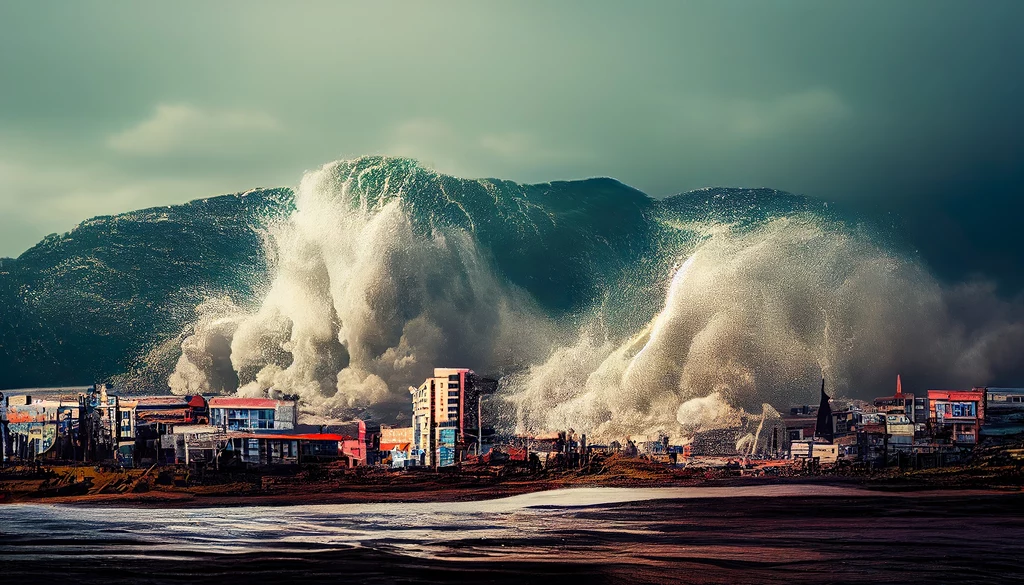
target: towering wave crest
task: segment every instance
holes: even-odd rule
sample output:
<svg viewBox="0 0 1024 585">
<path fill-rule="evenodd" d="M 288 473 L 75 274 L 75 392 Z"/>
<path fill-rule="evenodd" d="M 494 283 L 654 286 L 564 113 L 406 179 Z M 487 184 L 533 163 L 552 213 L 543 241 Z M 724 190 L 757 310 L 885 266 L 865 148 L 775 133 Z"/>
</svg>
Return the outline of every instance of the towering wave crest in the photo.
<svg viewBox="0 0 1024 585">
<path fill-rule="evenodd" d="M 639 432 L 691 436 L 696 431 L 738 426 L 748 413 L 768 413 L 813 397 L 813 381 L 822 373 L 842 394 L 865 397 L 883 394 L 897 371 L 956 384 L 975 384 L 1013 365 L 1004 350 L 1024 347 L 1024 329 L 1020 306 L 1001 302 L 987 289 L 974 286 L 945 289 L 918 264 L 879 249 L 862 232 L 804 213 L 770 220 L 749 231 L 705 224 L 709 237 L 696 247 L 674 275 L 661 312 L 635 336 L 620 344 L 598 339 L 587 331 L 574 346 L 557 349 L 546 361 L 505 382 L 520 430 L 573 426 L 591 429 L 598 436 L 617 436 Z M 978 321 L 977 309 L 968 319 L 960 306 L 965 301 L 989 314 Z"/>
<path fill-rule="evenodd" d="M 504 368 L 544 356 L 552 327 L 528 295 L 498 278 L 468 230 L 438 214 L 414 215 L 415 200 L 408 197 L 426 177 L 423 168 L 411 173 L 382 159 L 355 165 L 340 161 L 305 176 L 295 195 L 295 213 L 270 229 L 274 277 L 261 307 L 255 312 L 244 312 L 228 301 L 209 302 L 199 307 L 200 318 L 182 345 L 182 355 L 169 382 L 173 393 L 238 391 L 241 395 L 264 395 L 271 391 L 298 395 L 307 411 L 332 416 L 371 406 L 387 409 L 408 402 L 407 388 L 440 363 L 481 364 L 483 368 Z"/>
<path fill-rule="evenodd" d="M 538 185 L 446 177 L 403 159 L 368 157 L 333 163 L 305 176 L 295 195 L 295 212 L 268 229 L 271 281 L 259 308 L 247 311 L 227 299 L 211 299 L 198 308 L 199 317 L 182 342 L 182 353 L 170 382 L 175 393 L 298 394 L 308 415 L 346 416 L 360 410 L 383 416 L 407 411 L 409 385 L 418 383 L 436 366 L 465 366 L 502 379 L 498 408 L 508 430 L 533 431 L 572 427 L 606 438 L 642 432 L 687 436 L 706 429 L 746 427 L 741 447 L 754 449 L 778 420 L 777 408 L 814 398 L 816 378 L 824 372 L 837 393 L 865 398 L 885 391 L 897 372 L 954 385 L 980 383 L 1013 369 L 1024 342 L 1024 315 L 1019 302 L 1002 301 L 985 284 L 941 285 L 915 260 L 882 247 L 868 231 L 833 217 L 801 197 L 769 191 L 720 190 L 695 192 L 660 201 L 607 179 Z"/>
</svg>

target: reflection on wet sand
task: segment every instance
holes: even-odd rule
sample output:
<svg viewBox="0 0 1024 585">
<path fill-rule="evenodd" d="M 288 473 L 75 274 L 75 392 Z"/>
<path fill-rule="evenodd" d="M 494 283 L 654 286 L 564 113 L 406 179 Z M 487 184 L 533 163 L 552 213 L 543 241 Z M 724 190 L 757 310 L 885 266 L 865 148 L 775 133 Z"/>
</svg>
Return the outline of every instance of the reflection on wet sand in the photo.
<svg viewBox="0 0 1024 585">
<path fill-rule="evenodd" d="M 153 582 L 210 582 L 251 578 L 266 582 L 314 582 L 321 579 L 384 582 L 540 582 L 552 579 L 604 582 L 943 582 L 955 577 L 973 582 L 1012 582 L 1024 577 L 1024 564 L 1017 551 L 1024 534 L 1022 495 L 987 492 L 884 493 L 844 487 L 798 485 L 720 488 L 584 489 L 537 493 L 483 502 L 167 509 L 122 509 L 18 504 L 0 508 L 0 561 L 9 577 L 26 578 L 58 574 L 72 582 L 148 581 Z"/>
</svg>

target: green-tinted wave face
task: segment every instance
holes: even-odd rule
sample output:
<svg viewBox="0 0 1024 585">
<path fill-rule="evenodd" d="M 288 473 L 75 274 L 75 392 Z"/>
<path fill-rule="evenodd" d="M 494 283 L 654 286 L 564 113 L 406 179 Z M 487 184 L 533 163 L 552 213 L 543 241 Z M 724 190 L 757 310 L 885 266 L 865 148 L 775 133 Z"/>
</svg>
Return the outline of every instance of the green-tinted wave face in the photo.
<svg viewBox="0 0 1024 585">
<path fill-rule="evenodd" d="M 420 166 L 416 161 L 402 158 L 366 157 L 327 165 L 318 188 L 339 194 L 353 209 L 371 213 L 392 201 L 400 201 L 416 233 L 424 238 L 437 229 L 457 228 L 471 234 L 497 272 L 508 282 L 529 292 L 546 312 L 562 317 L 588 316 L 597 307 L 603 307 L 608 326 L 635 328 L 638 315 L 643 324 L 657 312 L 672 271 L 705 236 L 708 226 L 728 225 L 735 229 L 749 229 L 779 217 L 808 212 L 826 217 L 825 208 L 803 197 L 767 189 L 707 189 L 656 200 L 611 178 L 600 178 L 529 185 L 495 179 L 465 179 L 440 174 Z"/>
<path fill-rule="evenodd" d="M 923 267 L 855 218 L 840 217 L 815 200 L 767 189 L 704 189 L 657 200 L 609 178 L 527 185 L 495 179 L 465 179 L 439 174 L 405 158 L 366 157 L 329 164 L 305 176 L 296 190 L 268 190 L 91 220 L 68 234 L 49 238 L 19 259 L 0 262 L 0 290 L 4 303 L 2 367 L 5 386 L 86 382 L 124 372 L 117 380 L 138 391 L 300 395 L 307 415 L 396 417 L 407 410 L 408 386 L 418 384 L 435 367 L 465 366 L 502 379 L 501 395 L 492 404 L 509 430 L 585 429 L 594 436 L 663 432 L 678 435 L 721 426 L 746 429 L 750 420 L 815 398 L 818 376 L 825 373 L 833 393 L 864 397 L 885 393 L 897 372 L 955 385 L 984 383 L 985 377 L 1012 369 L 996 348 L 1024 346 L 1019 305 L 998 300 L 987 288 L 940 285 Z M 753 429 L 743 448 L 757 448 L 759 436 Z M 963 305 L 985 307 L 962 319 Z"/>
<path fill-rule="evenodd" d="M 467 232 L 486 251 L 490 261 L 507 281 L 530 292 L 545 309 L 560 314 L 578 312 L 600 300 L 636 261 L 658 254 L 657 202 L 642 193 L 609 178 L 527 185 L 494 179 L 471 180 L 442 175 L 423 168 L 412 160 L 369 157 L 327 165 L 323 188 L 342 192 L 353 209 L 367 211 L 378 210 L 391 201 L 400 201 L 416 233 L 423 238 L 437 229 L 458 229 Z"/>
</svg>

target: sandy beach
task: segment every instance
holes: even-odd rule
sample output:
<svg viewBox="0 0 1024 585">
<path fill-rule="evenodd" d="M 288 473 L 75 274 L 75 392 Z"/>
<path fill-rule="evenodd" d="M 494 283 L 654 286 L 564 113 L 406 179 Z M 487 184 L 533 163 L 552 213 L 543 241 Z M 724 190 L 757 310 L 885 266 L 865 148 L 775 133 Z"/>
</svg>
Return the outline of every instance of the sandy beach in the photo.
<svg viewBox="0 0 1024 585">
<path fill-rule="evenodd" d="M 8 577 L 30 581 L 39 570 L 79 583 L 144 582 L 153 583 L 216 583 L 226 578 L 270 583 L 360 581 L 379 583 L 489 582 L 500 583 L 588 582 L 593 583 L 856 583 L 882 580 L 893 583 L 933 583 L 937 582 L 1012 583 L 1024 575 L 1017 548 L 1024 535 L 1024 495 L 970 490 L 882 492 L 847 486 L 794 484 L 763 486 L 649 488 L 581 488 L 539 492 L 483 501 L 402 503 L 298 504 L 291 506 L 190 507 L 176 510 L 130 506 L 92 507 L 23 503 L 0 507 L 0 557 Z"/>
</svg>

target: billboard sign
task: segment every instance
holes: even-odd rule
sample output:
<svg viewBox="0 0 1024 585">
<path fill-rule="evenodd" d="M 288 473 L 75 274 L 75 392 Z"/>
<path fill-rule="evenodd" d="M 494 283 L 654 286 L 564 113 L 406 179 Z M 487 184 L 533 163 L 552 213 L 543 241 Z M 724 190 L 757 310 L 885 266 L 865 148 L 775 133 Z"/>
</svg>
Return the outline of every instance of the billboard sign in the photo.
<svg viewBox="0 0 1024 585">
<path fill-rule="evenodd" d="M 455 464 L 455 433 L 456 429 L 452 428 L 444 428 L 439 430 L 439 466 L 450 466 Z"/>
</svg>

